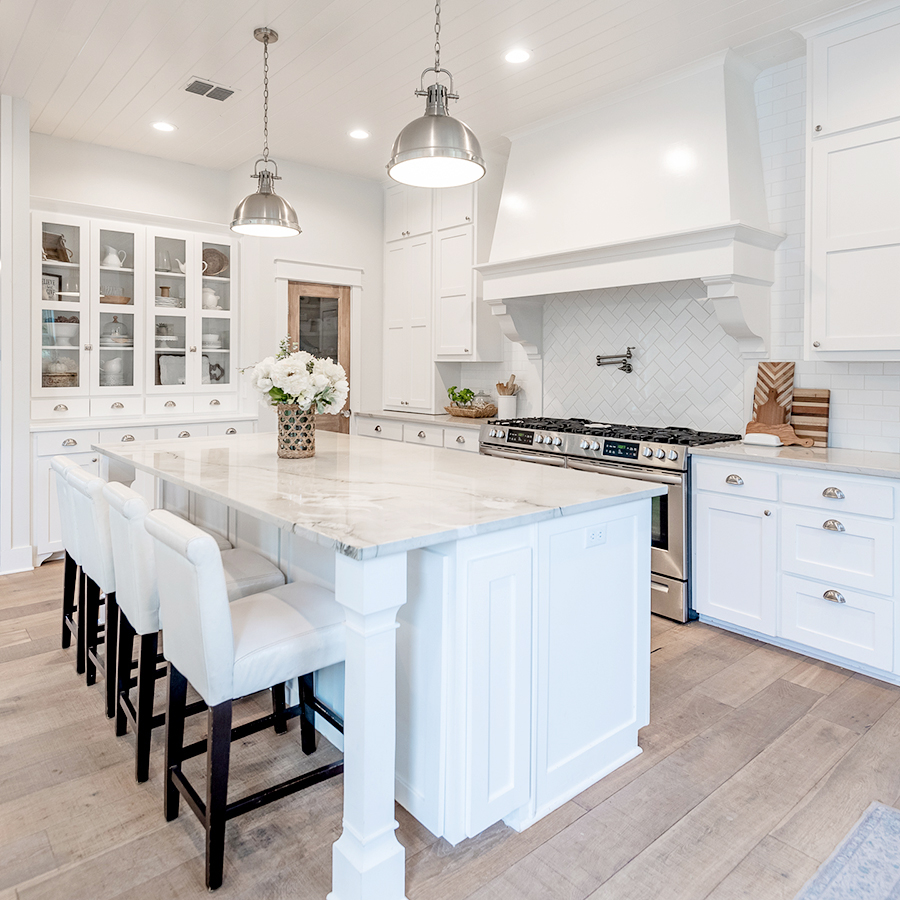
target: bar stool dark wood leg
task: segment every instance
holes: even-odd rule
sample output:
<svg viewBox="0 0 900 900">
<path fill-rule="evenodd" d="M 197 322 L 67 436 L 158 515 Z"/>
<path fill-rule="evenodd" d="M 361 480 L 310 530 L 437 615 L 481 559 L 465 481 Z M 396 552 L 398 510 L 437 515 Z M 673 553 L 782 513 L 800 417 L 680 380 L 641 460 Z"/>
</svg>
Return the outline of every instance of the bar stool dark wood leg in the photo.
<svg viewBox="0 0 900 900">
<path fill-rule="evenodd" d="M 315 714 L 312 704 L 312 700 L 314 696 L 314 677 L 313 673 L 299 677 L 300 701 L 302 708 L 302 713 L 300 719 L 301 745 L 302 752 L 307 755 L 314 753 L 316 748 Z"/>
<path fill-rule="evenodd" d="M 106 597 L 105 642 L 104 652 L 105 662 L 104 672 L 105 682 L 105 699 L 106 717 L 112 719 L 116 716 L 117 701 L 116 680 L 115 673 L 117 661 L 117 642 L 119 618 L 119 611 L 114 592 L 110 592 Z"/>
<path fill-rule="evenodd" d="M 149 766 L 155 685 L 158 644 L 158 633 L 141 635 L 139 647 L 138 666 L 138 685 L 135 723 L 136 743 L 135 777 L 138 783 L 146 782 L 149 777 Z"/>
<path fill-rule="evenodd" d="M 232 701 L 229 700 L 208 709 L 207 795 L 205 820 L 206 835 L 206 884 L 210 891 L 220 887 L 223 879 L 225 828 L 227 820 L 227 795 L 232 723 Z"/>
<path fill-rule="evenodd" d="M 87 577 L 81 569 L 78 576 L 79 590 L 78 589 L 77 613 L 78 619 L 76 637 L 76 673 L 80 675 L 86 673 L 86 658 L 87 636 L 86 632 L 87 612 L 87 592 L 86 587 Z"/>
<path fill-rule="evenodd" d="M 128 698 L 130 692 L 131 670 L 135 632 L 124 613 L 119 609 L 119 621 L 115 680 L 116 684 L 117 704 L 115 724 L 115 736 L 123 736 L 127 730 L 127 718 L 121 699 L 123 695 Z"/>
<path fill-rule="evenodd" d="M 286 691 L 284 683 L 274 685 L 271 689 L 274 724 L 274 731 L 279 734 L 283 734 L 287 732 L 287 718 L 285 714 L 286 706 Z"/>
<path fill-rule="evenodd" d="M 101 604 L 99 586 L 90 578 L 86 576 L 86 593 L 87 597 L 85 611 L 86 615 L 85 632 L 85 669 L 86 683 L 90 686 L 95 684 L 97 675 L 97 649 L 99 645 L 99 612 Z"/>
<path fill-rule="evenodd" d="M 170 663 L 169 668 L 166 714 L 165 781 L 164 804 L 164 813 L 166 821 L 171 821 L 177 818 L 179 810 L 179 792 L 175 779 L 181 777 L 187 684 L 186 678 Z"/>
<path fill-rule="evenodd" d="M 61 645 L 63 649 L 67 649 L 71 644 L 73 631 L 77 628 L 75 615 L 76 605 L 76 597 L 78 582 L 78 567 L 74 559 L 66 552 L 65 557 L 63 587 L 63 607 L 62 638 Z"/>
</svg>

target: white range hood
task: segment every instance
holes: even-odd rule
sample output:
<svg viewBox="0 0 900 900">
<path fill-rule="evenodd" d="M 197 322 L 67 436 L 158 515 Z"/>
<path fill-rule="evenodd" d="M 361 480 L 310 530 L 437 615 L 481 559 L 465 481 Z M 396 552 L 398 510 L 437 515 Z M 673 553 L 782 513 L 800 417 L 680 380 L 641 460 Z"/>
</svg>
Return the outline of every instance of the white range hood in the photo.
<svg viewBox="0 0 900 900">
<path fill-rule="evenodd" d="M 692 279 L 702 279 L 722 327 L 737 340 L 744 354 L 758 357 L 766 352 L 769 334 L 769 290 L 774 280 L 774 250 L 785 236 L 769 229 L 764 189 L 753 84 L 756 70 L 729 51 L 645 85 L 590 110 L 510 136 L 512 142 L 489 262 L 476 267 L 483 276 L 483 294 L 508 338 L 523 344 L 530 357 L 540 357 L 542 310 L 545 296 L 610 287 Z"/>
</svg>

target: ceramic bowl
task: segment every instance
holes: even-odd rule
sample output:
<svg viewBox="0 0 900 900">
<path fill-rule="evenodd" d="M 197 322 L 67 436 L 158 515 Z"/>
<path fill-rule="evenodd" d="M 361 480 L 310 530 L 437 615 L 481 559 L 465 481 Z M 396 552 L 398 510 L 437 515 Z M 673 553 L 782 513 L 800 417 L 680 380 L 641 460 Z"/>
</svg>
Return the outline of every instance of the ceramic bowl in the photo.
<svg viewBox="0 0 900 900">
<path fill-rule="evenodd" d="M 73 340 L 77 340 L 79 325 L 78 323 L 61 323 L 57 322 L 52 324 L 51 334 L 54 334 L 56 344 L 72 344 Z"/>
</svg>

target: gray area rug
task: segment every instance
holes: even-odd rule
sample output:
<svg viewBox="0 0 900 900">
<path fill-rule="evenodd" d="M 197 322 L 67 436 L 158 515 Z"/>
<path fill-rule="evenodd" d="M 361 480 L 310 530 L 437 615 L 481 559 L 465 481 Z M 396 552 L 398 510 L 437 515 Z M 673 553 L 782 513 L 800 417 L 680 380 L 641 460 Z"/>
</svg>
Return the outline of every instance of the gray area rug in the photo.
<svg viewBox="0 0 900 900">
<path fill-rule="evenodd" d="M 799 893 L 794 900 L 900 900 L 900 811 L 875 801 L 869 807 L 844 840 Z"/>
</svg>

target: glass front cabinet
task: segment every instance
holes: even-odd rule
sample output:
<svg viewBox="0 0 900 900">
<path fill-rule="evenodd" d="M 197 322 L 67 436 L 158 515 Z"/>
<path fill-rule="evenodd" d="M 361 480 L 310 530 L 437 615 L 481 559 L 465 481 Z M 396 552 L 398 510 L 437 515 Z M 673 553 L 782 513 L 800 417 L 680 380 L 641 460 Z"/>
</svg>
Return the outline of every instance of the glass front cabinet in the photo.
<svg viewBox="0 0 900 900">
<path fill-rule="evenodd" d="M 208 400 L 215 408 L 207 410 L 202 395 L 236 391 L 236 284 L 237 244 L 229 238 L 47 213 L 33 213 L 33 247 L 37 249 L 33 304 L 34 316 L 33 397 L 38 399 L 36 419 L 52 398 L 90 398 L 90 415 L 104 414 L 107 404 L 103 398 L 130 397 L 129 405 L 135 412 L 135 397 L 146 397 L 146 413 L 218 411 L 219 401 Z M 196 404 L 177 398 L 187 395 L 201 395 Z"/>
</svg>

